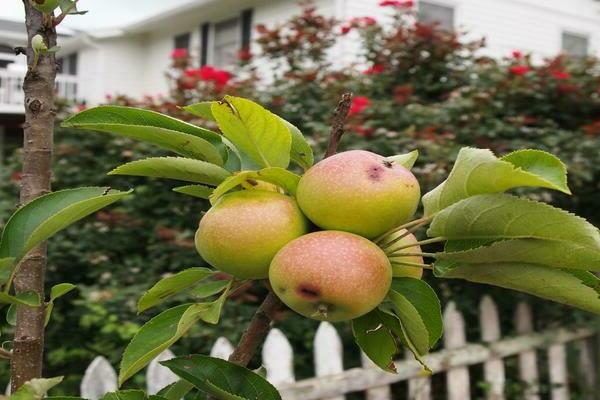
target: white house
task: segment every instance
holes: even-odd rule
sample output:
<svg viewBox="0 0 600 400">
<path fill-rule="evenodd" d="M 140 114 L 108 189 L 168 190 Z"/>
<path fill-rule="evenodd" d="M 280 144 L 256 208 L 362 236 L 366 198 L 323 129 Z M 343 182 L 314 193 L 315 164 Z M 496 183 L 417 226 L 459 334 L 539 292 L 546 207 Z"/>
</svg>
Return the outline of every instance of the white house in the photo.
<svg viewBox="0 0 600 400">
<path fill-rule="evenodd" d="M 58 55 L 62 68 L 57 89 L 62 96 L 94 104 L 104 101 L 106 94 L 124 93 L 137 97 L 168 92 L 164 73 L 170 63 L 169 55 L 173 48 L 187 47 L 199 64 L 210 64 L 223 67 L 230 63 L 241 47 L 250 43 L 256 24 L 271 25 L 285 20 L 298 12 L 297 0 L 191 0 L 190 2 L 134 24 L 116 29 L 89 32 L 65 31 L 60 39 L 61 50 Z M 439 21 L 445 27 L 468 31 L 472 38 L 487 37 L 487 54 L 498 57 L 505 56 L 516 50 L 533 53 L 538 57 L 550 56 L 563 52 L 579 55 L 600 55 L 600 1 L 591 0 L 416 0 L 419 19 L 426 21 Z M 22 96 L 18 94 L 24 71 L 23 61 L 11 54 L 14 45 L 23 45 L 25 40 L 23 24 L 0 20 L 0 138 L 9 114 L 18 120 L 22 112 Z M 377 6 L 380 0 L 314 0 L 321 13 L 344 20 L 359 16 L 371 16 L 383 21 L 390 12 L 389 8 Z M 344 63 L 356 58 L 356 38 L 349 35 L 341 38 L 333 50 L 332 58 Z"/>
</svg>

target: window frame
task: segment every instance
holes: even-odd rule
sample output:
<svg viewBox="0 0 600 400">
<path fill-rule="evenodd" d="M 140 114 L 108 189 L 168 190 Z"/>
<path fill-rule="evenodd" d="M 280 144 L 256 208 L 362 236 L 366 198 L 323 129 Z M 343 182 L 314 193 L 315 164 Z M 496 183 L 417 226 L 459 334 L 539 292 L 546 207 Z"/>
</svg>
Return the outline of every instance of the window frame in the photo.
<svg viewBox="0 0 600 400">
<path fill-rule="evenodd" d="M 452 26 L 451 30 L 456 32 L 458 24 L 457 23 L 460 9 L 460 5 L 457 1 L 453 0 L 419 0 L 416 4 L 416 20 L 419 22 L 423 22 L 420 18 L 420 6 L 424 3 L 435 6 L 448 8 L 452 10 Z M 443 27 L 442 23 L 439 25 Z M 430 23 L 429 21 L 424 23 Z"/>
<path fill-rule="evenodd" d="M 242 43 L 242 18 L 240 14 L 237 15 L 229 18 L 222 19 L 216 22 L 210 24 L 210 31 L 208 43 L 209 47 L 208 56 L 209 64 L 210 64 L 216 67 L 223 68 L 231 65 L 216 65 L 216 35 L 217 25 L 235 20 L 237 22 L 236 27 L 236 43 L 238 46 L 238 50 L 241 49 Z"/>
<path fill-rule="evenodd" d="M 585 58 L 590 56 L 591 44 L 591 34 L 588 32 L 584 32 L 570 29 L 566 28 L 562 28 L 560 34 L 560 52 L 561 52 L 572 57 L 581 58 Z M 586 43 L 585 54 L 581 55 L 575 54 L 570 53 L 565 47 L 565 35 L 567 35 L 585 40 Z"/>
</svg>

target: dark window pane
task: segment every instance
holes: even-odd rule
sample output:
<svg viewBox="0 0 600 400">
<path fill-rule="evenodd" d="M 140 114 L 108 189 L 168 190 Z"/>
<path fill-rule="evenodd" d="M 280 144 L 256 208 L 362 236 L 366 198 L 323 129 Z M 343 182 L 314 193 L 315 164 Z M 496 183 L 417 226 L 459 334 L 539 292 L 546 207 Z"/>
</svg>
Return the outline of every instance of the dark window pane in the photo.
<svg viewBox="0 0 600 400">
<path fill-rule="evenodd" d="M 562 50 L 566 53 L 573 56 L 578 57 L 586 57 L 588 54 L 588 44 L 589 40 L 586 36 L 565 32 L 563 32 L 562 37 Z"/>
<path fill-rule="evenodd" d="M 174 47 L 177 48 L 182 48 L 189 49 L 190 43 L 190 33 L 186 33 L 175 36 L 174 43 Z"/>
<path fill-rule="evenodd" d="M 67 70 L 63 71 L 67 74 L 72 75 L 77 75 L 78 67 L 78 56 L 77 52 L 72 54 L 68 56 Z"/>
<path fill-rule="evenodd" d="M 420 1 L 419 4 L 418 17 L 419 21 L 429 24 L 430 23 L 438 23 L 441 28 L 448 30 L 454 30 L 454 10 L 452 7 L 431 3 L 424 1 Z"/>
</svg>

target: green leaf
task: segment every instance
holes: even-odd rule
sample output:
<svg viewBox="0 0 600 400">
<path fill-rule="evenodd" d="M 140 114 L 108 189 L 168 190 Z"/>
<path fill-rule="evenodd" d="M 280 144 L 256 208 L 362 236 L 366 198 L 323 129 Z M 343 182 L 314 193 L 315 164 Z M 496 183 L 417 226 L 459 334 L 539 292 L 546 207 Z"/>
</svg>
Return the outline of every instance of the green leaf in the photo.
<svg viewBox="0 0 600 400">
<path fill-rule="evenodd" d="M 535 150 L 524 150 L 510 154 L 499 159 L 488 149 L 463 148 L 459 153 L 453 168 L 446 181 L 422 197 L 426 215 L 431 215 L 461 200 L 475 195 L 487 193 L 500 193 L 516 187 L 541 187 L 553 189 L 566 193 L 570 193 L 566 181 L 566 169 L 563 163 L 556 157 L 546 152 Z"/>
<path fill-rule="evenodd" d="M 460 251 L 448 251 L 437 253 L 436 259 L 470 263 L 501 263 L 506 262 L 539 264 L 559 268 L 567 268 L 600 271 L 600 249 L 590 249 L 576 242 L 536 239 L 514 239 L 510 240 L 501 240 Z"/>
<path fill-rule="evenodd" d="M 88 187 L 90 188 L 69 189 L 51 193 L 37 198 L 27 204 L 16 211 L 7 222 L 0 240 L 0 259 L 13 258 L 18 261 L 32 249 L 59 231 L 79 220 L 121 199 L 133 191 L 123 192 L 100 187 Z"/>
<path fill-rule="evenodd" d="M 408 153 L 393 156 L 385 158 L 386 160 L 401 165 L 410 170 L 414 165 L 418 158 L 419 154 L 418 150 L 414 150 Z"/>
<path fill-rule="evenodd" d="M 252 181 L 262 181 L 274 184 L 280 187 L 293 196 L 296 194 L 297 187 L 301 177 L 283 168 L 274 167 L 270 167 L 255 171 L 244 171 L 236 174 L 228 178 L 215 189 L 210 197 L 211 204 L 214 205 L 224 195 L 235 188 L 246 183 L 252 186 Z"/>
<path fill-rule="evenodd" d="M 0 259 L 0 282 L 6 282 L 9 278 L 15 262 L 15 258 L 13 257 L 7 257 L 9 258 L 4 258 Z"/>
<path fill-rule="evenodd" d="M 208 199 L 213 192 L 214 188 L 202 185 L 185 185 L 187 186 L 182 186 L 171 189 L 175 192 L 189 195 L 190 196 L 204 199 Z"/>
<path fill-rule="evenodd" d="M 41 301 L 39 296 L 37 292 L 31 291 L 27 291 L 13 296 L 2 292 L 0 292 L 0 303 L 16 305 L 21 305 L 31 307 L 37 307 L 41 305 Z"/>
<path fill-rule="evenodd" d="M 182 109 L 196 116 L 204 119 L 210 121 L 215 121 L 211 108 L 213 103 L 216 103 L 212 101 L 203 101 L 205 102 L 200 102 L 186 106 L 182 107 Z"/>
<path fill-rule="evenodd" d="M 198 299 L 210 297 L 211 296 L 220 293 L 231 284 L 231 281 L 225 280 L 213 280 L 200 284 L 196 287 L 190 290 L 190 295 Z"/>
<path fill-rule="evenodd" d="M 201 320 L 208 323 L 214 324 L 218 323 L 220 314 L 227 295 L 227 290 L 218 299 L 211 303 L 185 304 L 166 310 L 143 325 L 126 348 L 122 357 L 119 375 L 119 385 L 120 385 L 148 364 L 151 360 L 178 340 L 196 323 Z"/>
<path fill-rule="evenodd" d="M 123 390 L 119 391 L 105 394 L 101 399 L 102 400 L 146 400 L 146 393 L 142 390 Z"/>
<path fill-rule="evenodd" d="M 6 320 L 8 324 L 12 326 L 16 326 L 16 308 L 17 308 L 15 304 L 11 304 L 8 309 L 6 315 Z"/>
<path fill-rule="evenodd" d="M 397 373 L 394 362 L 394 357 L 398 352 L 398 345 L 392 330 L 386 325 L 383 312 L 376 309 L 367 314 L 352 321 L 352 331 L 356 342 L 367 356 L 378 366 L 385 371 L 393 373 Z"/>
<path fill-rule="evenodd" d="M 180 400 L 195 387 L 192 384 L 182 379 L 176 382 L 171 384 L 160 390 L 157 394 L 163 397 L 168 400 Z"/>
<path fill-rule="evenodd" d="M 546 204 L 505 194 L 487 194 L 470 197 L 452 205 L 443 210 L 435 216 L 427 233 L 430 236 L 442 236 L 449 240 L 474 240 L 494 241 L 506 239 L 537 239 L 551 241 L 564 248 L 577 249 L 582 250 L 582 255 L 569 255 L 570 260 L 577 260 L 581 257 L 587 257 L 592 265 L 596 265 L 595 261 L 600 250 L 600 233 L 595 227 L 582 218 Z M 552 254 L 544 259 L 551 258 Z"/>
<path fill-rule="evenodd" d="M 50 320 L 55 300 L 61 297 L 75 289 L 76 289 L 76 285 L 69 283 L 59 283 L 61 284 L 54 285 L 51 289 L 49 302 L 47 303 L 45 317 L 45 326 L 47 326 Z"/>
<path fill-rule="evenodd" d="M 157 305 L 174 295 L 178 293 L 194 286 L 199 282 L 213 275 L 216 272 L 206 268 L 191 268 L 179 272 L 173 275 L 160 280 L 154 286 L 144 293 L 138 302 L 137 307 L 139 313 Z"/>
<path fill-rule="evenodd" d="M 277 167 L 286 168 L 289 164 L 292 138 L 290 132 L 281 119 L 259 105 L 249 100 L 226 95 L 224 101 L 212 104 L 211 110 L 224 136 L 228 139 L 242 152 L 246 154 L 258 165 L 262 167 Z"/>
<path fill-rule="evenodd" d="M 552 301 L 565 304 L 598 314 L 600 314 L 600 299 L 598 291 L 600 287 L 600 280 L 592 274 L 587 272 L 553 268 L 535 264 L 506 263 L 470 264 L 444 260 L 435 262 L 435 275 L 442 278 L 460 278 L 468 281 L 492 285 L 523 292 Z"/>
<path fill-rule="evenodd" d="M 70 0 L 60 0 L 59 3 L 61 11 L 62 12 L 68 12 L 68 15 L 83 15 L 87 13 L 89 11 L 80 11 L 77 9 L 77 5 L 76 1 Z"/>
<path fill-rule="evenodd" d="M 193 384 L 199 389 L 214 396 L 218 399 L 225 400 L 280 400 L 281 396 L 271 384 L 259 375 L 247 369 L 227 361 L 202 355 L 192 355 L 188 356 L 175 358 L 161 363 L 177 375 Z"/>
<path fill-rule="evenodd" d="M 306 171 L 314 164 L 314 155 L 311 147 L 302 133 L 297 127 L 282 118 L 280 118 L 288 129 L 291 135 L 291 145 L 290 156 L 291 160 Z"/>
<path fill-rule="evenodd" d="M 63 379 L 63 377 L 57 377 L 53 378 L 49 378 L 45 379 L 41 378 L 33 379 L 29 381 L 24 384 L 13 394 L 10 397 L 11 400 L 38 400 L 42 399 L 49 390 L 60 383 Z"/>
<path fill-rule="evenodd" d="M 217 185 L 230 176 L 230 172 L 223 168 L 203 161 L 186 158 L 176 157 L 154 157 L 135 161 L 119 166 L 107 174 L 110 175 L 127 175 L 163 178 Z"/>
<path fill-rule="evenodd" d="M 183 132 L 203 139 L 215 145 L 221 145 L 222 141 L 220 135 L 211 131 L 168 116 L 157 112 L 132 107 L 114 106 L 108 106 L 95 107 L 85 110 L 66 119 L 61 125 L 63 127 L 81 129 L 86 129 L 85 124 L 96 123 L 116 125 L 144 126 L 161 128 L 173 131 Z"/>
<path fill-rule="evenodd" d="M 433 347 L 441 337 L 443 332 L 443 324 L 441 307 L 440 302 L 434 290 L 424 281 L 418 279 L 406 277 L 394 278 L 390 290 L 402 295 L 415 309 L 418 313 L 426 327 L 429 339 L 429 348 Z"/>
</svg>

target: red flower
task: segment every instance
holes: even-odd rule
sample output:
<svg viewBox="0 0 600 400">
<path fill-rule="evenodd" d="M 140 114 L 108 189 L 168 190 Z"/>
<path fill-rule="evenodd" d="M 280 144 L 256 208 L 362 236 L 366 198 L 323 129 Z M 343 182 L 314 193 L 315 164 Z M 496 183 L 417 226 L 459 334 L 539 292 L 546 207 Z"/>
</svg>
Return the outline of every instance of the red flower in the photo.
<svg viewBox="0 0 600 400">
<path fill-rule="evenodd" d="M 555 78 L 555 79 L 562 80 L 570 79 L 571 77 L 570 73 L 566 72 L 567 71 L 556 70 L 550 72 L 551 76 Z"/>
<path fill-rule="evenodd" d="M 381 64 L 374 64 L 374 65 L 367 69 L 363 71 L 363 74 L 368 75 L 373 75 L 382 73 L 385 71 L 385 67 Z"/>
<path fill-rule="evenodd" d="M 379 6 L 384 7 L 390 6 L 391 7 L 397 7 L 399 8 L 404 7 L 409 8 L 413 7 L 414 3 L 414 1 L 410 0 L 384 0 L 379 3 Z"/>
<path fill-rule="evenodd" d="M 361 21 L 362 22 L 366 25 L 369 26 L 375 25 L 377 22 L 375 18 L 366 16 L 368 17 L 363 17 Z"/>
<path fill-rule="evenodd" d="M 348 34 L 351 31 L 352 27 L 353 26 L 347 25 L 342 25 L 341 28 L 341 34 L 344 35 Z"/>
<path fill-rule="evenodd" d="M 198 78 L 199 69 L 186 69 L 184 72 L 184 74 L 186 77 L 193 78 Z"/>
<path fill-rule="evenodd" d="M 252 56 L 252 54 L 249 48 L 245 47 L 246 48 L 242 48 L 238 53 L 238 59 L 241 61 L 247 61 L 251 60 Z"/>
<path fill-rule="evenodd" d="M 186 58 L 188 57 L 188 49 L 184 48 L 175 48 L 171 53 L 171 58 L 175 59 Z"/>
<path fill-rule="evenodd" d="M 199 79 L 204 80 L 212 80 L 214 77 L 215 72 L 215 68 L 209 65 L 207 65 L 200 67 L 197 71 L 197 75 Z"/>
<path fill-rule="evenodd" d="M 370 106 L 371 102 L 369 98 L 365 96 L 355 96 L 357 97 L 353 97 L 350 109 L 348 115 L 353 115 L 361 113 Z"/>
<path fill-rule="evenodd" d="M 525 74 L 531 71 L 530 67 L 526 65 L 514 65 L 516 66 L 512 66 L 509 68 L 509 72 L 514 75 L 520 76 Z"/>
<path fill-rule="evenodd" d="M 231 78 L 231 74 L 227 71 L 223 70 L 216 70 L 213 72 L 213 76 L 211 80 L 213 80 L 217 86 L 223 86 L 228 83 L 228 82 Z"/>
<path fill-rule="evenodd" d="M 355 128 L 356 134 L 362 137 L 369 137 L 373 136 L 374 132 L 375 129 L 371 127 L 357 126 Z"/>
<path fill-rule="evenodd" d="M 521 59 L 523 56 L 522 52 L 516 50 L 512 52 L 512 57 L 515 59 Z"/>
</svg>

